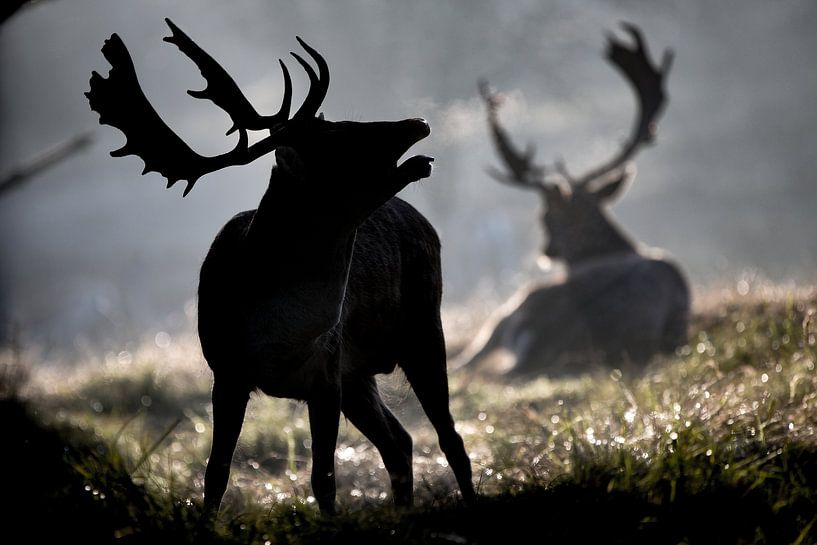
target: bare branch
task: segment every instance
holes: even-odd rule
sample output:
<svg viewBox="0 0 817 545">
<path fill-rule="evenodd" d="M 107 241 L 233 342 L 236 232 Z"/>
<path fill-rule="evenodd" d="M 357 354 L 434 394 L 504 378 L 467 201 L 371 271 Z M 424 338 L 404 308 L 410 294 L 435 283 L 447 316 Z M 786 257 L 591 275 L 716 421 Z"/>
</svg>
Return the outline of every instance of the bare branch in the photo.
<svg viewBox="0 0 817 545">
<path fill-rule="evenodd" d="M 90 135 L 86 133 L 78 135 L 42 153 L 18 168 L 0 180 L 0 195 L 21 185 L 39 173 L 86 148 L 90 144 L 92 140 Z"/>
</svg>

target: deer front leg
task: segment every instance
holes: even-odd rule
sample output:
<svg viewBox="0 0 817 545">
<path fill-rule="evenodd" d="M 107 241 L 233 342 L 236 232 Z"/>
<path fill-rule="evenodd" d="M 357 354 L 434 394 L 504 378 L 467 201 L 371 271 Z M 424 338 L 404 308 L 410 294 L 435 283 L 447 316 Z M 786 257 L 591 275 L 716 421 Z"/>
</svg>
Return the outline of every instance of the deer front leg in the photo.
<svg viewBox="0 0 817 545">
<path fill-rule="evenodd" d="M 341 391 L 339 381 L 321 388 L 308 402 L 308 410 L 312 440 L 312 464 L 311 481 L 313 492 L 322 513 L 326 515 L 335 515 L 336 484 L 335 479 L 335 456 L 341 407 Z"/>
<path fill-rule="evenodd" d="M 209 519 L 214 517 L 218 511 L 228 483 L 231 462 L 243 423 L 246 407 L 249 397 L 249 392 L 247 388 L 218 376 L 214 382 L 212 394 L 213 412 L 214 421 L 212 447 L 205 474 L 204 497 L 204 516 Z"/>
</svg>

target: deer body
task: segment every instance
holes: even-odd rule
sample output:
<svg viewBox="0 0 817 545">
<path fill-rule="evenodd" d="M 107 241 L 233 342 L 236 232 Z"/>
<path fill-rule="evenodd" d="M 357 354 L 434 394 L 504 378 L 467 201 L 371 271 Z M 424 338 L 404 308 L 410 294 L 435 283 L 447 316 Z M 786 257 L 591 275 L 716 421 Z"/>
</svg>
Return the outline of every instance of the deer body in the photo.
<svg viewBox="0 0 817 545">
<path fill-rule="evenodd" d="M 671 55 L 668 51 L 659 70 L 652 65 L 639 29 L 625 24 L 637 44 L 632 49 L 610 37 L 608 59 L 625 74 L 639 98 L 639 112 L 631 137 L 619 154 L 604 165 L 580 177 L 572 177 L 561 162 L 553 170 L 533 164 L 533 147 L 523 154 L 516 150 L 499 124 L 496 111 L 501 100 L 483 82 L 480 89 L 488 106 L 490 124 L 496 145 L 509 173 L 491 172 L 494 177 L 507 184 L 538 191 L 545 211 L 541 220 L 549 240 L 543 252 L 546 257 L 563 261 L 567 272 L 552 280 L 524 287 L 491 317 L 472 342 L 457 356 L 454 366 L 502 376 L 559 375 L 584 371 L 595 366 L 643 364 L 656 354 L 669 353 L 686 342 L 690 304 L 688 284 L 678 266 L 654 249 L 638 247 L 607 215 L 605 207 L 634 174 L 629 161 L 640 147 L 653 140 L 656 120 L 666 102 L 663 80 L 669 70 Z"/>
<path fill-rule="evenodd" d="M 678 346 L 685 343 L 689 301 L 686 281 L 675 265 L 667 259 L 630 253 L 611 255 L 584 263 L 551 280 L 524 286 L 486 322 L 471 344 L 458 357 L 454 366 L 466 366 L 477 372 L 496 376 L 525 377 L 546 374 L 551 377 L 579 373 L 596 367 L 643 364 L 655 354 L 670 353 Z"/>
<path fill-rule="evenodd" d="M 418 211 L 394 196 L 408 184 L 430 176 L 432 158 L 417 155 L 397 164 L 404 152 L 431 132 L 422 118 L 390 122 L 332 122 L 316 115 L 328 87 L 328 67 L 320 54 L 298 39 L 318 66 L 318 74 L 300 55 L 292 54 L 309 75 L 310 89 L 300 109 L 290 118 L 291 85 L 288 71 L 281 61 L 285 85 L 282 109 L 273 116 L 260 116 L 222 67 L 168 20 L 173 35 L 166 37 L 197 64 L 208 84 L 204 91 L 189 91 L 193 97 L 210 99 L 229 114 L 240 137 L 234 149 L 215 157 L 198 156 L 165 125 L 141 93 L 128 52 L 116 34 L 107 41 L 102 51 L 113 67 L 107 80 L 94 72 L 88 99 L 102 122 L 122 129 L 129 141 L 112 155 L 136 154 L 145 160 L 145 171 L 156 170 L 168 179 L 168 186 L 187 179 L 186 195 L 201 176 L 226 166 L 244 164 L 274 149 L 277 156 L 268 187 L 257 209 L 236 214 L 219 232 L 202 264 L 199 286 L 199 333 L 203 354 L 213 372 L 213 441 L 205 475 L 205 519 L 217 511 L 228 483 L 231 462 L 241 429 L 250 392 L 257 389 L 273 396 L 303 400 L 307 403 L 312 437 L 312 488 L 322 512 L 334 513 L 335 494 L 334 457 L 341 412 L 377 447 L 389 474 L 396 505 L 410 505 L 413 497 L 412 439 L 381 399 L 374 376 L 401 367 L 435 429 L 466 502 L 475 499 L 468 456 L 449 411 L 445 345 L 440 318 L 441 289 L 440 246 L 435 230 Z M 269 136 L 249 146 L 247 130 L 269 130 Z"/>
<path fill-rule="evenodd" d="M 411 205 L 395 197 L 378 208 L 353 232 L 323 249 L 327 254 L 298 257 L 305 249 L 293 249 L 295 256 L 275 252 L 274 238 L 264 240 L 266 248 L 256 248 L 250 243 L 252 224 L 260 212 L 250 211 L 237 215 L 219 232 L 202 266 L 199 288 L 199 329 L 203 352 L 214 372 L 233 374 L 272 396 L 309 400 L 313 386 L 326 379 L 326 355 L 338 351 L 342 354 L 338 370 L 342 377 L 392 372 L 398 362 L 406 361 L 405 347 L 415 341 L 416 327 L 433 317 L 434 307 L 442 296 L 438 241 L 434 228 Z M 418 302 L 417 294 L 427 294 L 425 303 Z"/>
</svg>

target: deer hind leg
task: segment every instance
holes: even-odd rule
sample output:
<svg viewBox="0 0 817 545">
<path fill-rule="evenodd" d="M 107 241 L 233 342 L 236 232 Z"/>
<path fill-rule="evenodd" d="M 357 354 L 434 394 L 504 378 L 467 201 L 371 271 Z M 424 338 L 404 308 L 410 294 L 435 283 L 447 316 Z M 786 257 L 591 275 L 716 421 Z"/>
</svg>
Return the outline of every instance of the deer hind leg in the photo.
<svg viewBox="0 0 817 545">
<path fill-rule="evenodd" d="M 346 379 L 343 383 L 342 410 L 351 423 L 372 442 L 380 453 L 390 477 L 394 503 L 398 506 L 411 506 L 413 498 L 412 441 L 411 437 L 383 401 L 379 393 L 374 377 L 366 376 Z"/>
<path fill-rule="evenodd" d="M 246 407 L 249 397 L 249 389 L 217 375 L 214 381 L 212 394 L 213 414 L 213 434 L 211 450 L 205 473 L 204 498 L 205 516 L 209 518 L 217 513 L 228 484 L 231 462 L 243 423 Z"/>
<path fill-rule="evenodd" d="M 469 503 L 475 502 L 476 496 L 472 481 L 471 462 L 466 452 L 462 438 L 455 430 L 454 421 L 449 409 L 449 399 L 447 367 L 444 339 L 441 324 L 437 319 L 432 327 L 424 326 L 411 332 L 418 335 L 408 340 L 400 365 L 438 436 L 440 447 L 447 459 L 454 473 L 464 500 Z"/>
</svg>

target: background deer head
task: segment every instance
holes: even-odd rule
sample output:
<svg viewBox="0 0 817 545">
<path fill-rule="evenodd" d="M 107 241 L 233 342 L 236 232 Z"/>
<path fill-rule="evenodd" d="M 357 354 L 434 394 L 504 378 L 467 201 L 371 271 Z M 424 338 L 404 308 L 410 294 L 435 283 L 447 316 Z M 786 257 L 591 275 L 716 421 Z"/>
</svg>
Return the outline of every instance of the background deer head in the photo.
<svg viewBox="0 0 817 545">
<path fill-rule="evenodd" d="M 609 35 L 606 56 L 607 60 L 622 73 L 635 91 L 638 103 L 638 112 L 630 136 L 618 154 L 600 166 L 580 176 L 573 176 L 562 161 L 558 161 L 552 166 L 537 165 L 534 161 L 535 148 L 530 145 L 523 153 L 516 148 L 498 121 L 498 109 L 503 99 L 492 91 L 485 80 L 480 81 L 479 89 L 488 109 L 488 117 L 494 142 L 507 171 L 489 169 L 489 174 L 499 181 L 517 187 L 536 190 L 543 198 L 544 212 L 541 220 L 548 235 L 548 242 L 543 251 L 546 257 L 562 259 L 569 265 L 588 259 L 614 253 L 635 252 L 634 245 L 607 216 L 603 205 L 618 194 L 635 173 L 634 166 L 630 162 L 642 147 L 653 142 L 657 127 L 657 121 L 667 102 L 667 96 L 664 85 L 673 57 L 671 50 L 666 50 L 660 67 L 656 67 L 651 59 L 641 32 L 634 24 L 622 23 L 623 27 L 634 39 L 634 48 Z"/>
</svg>

